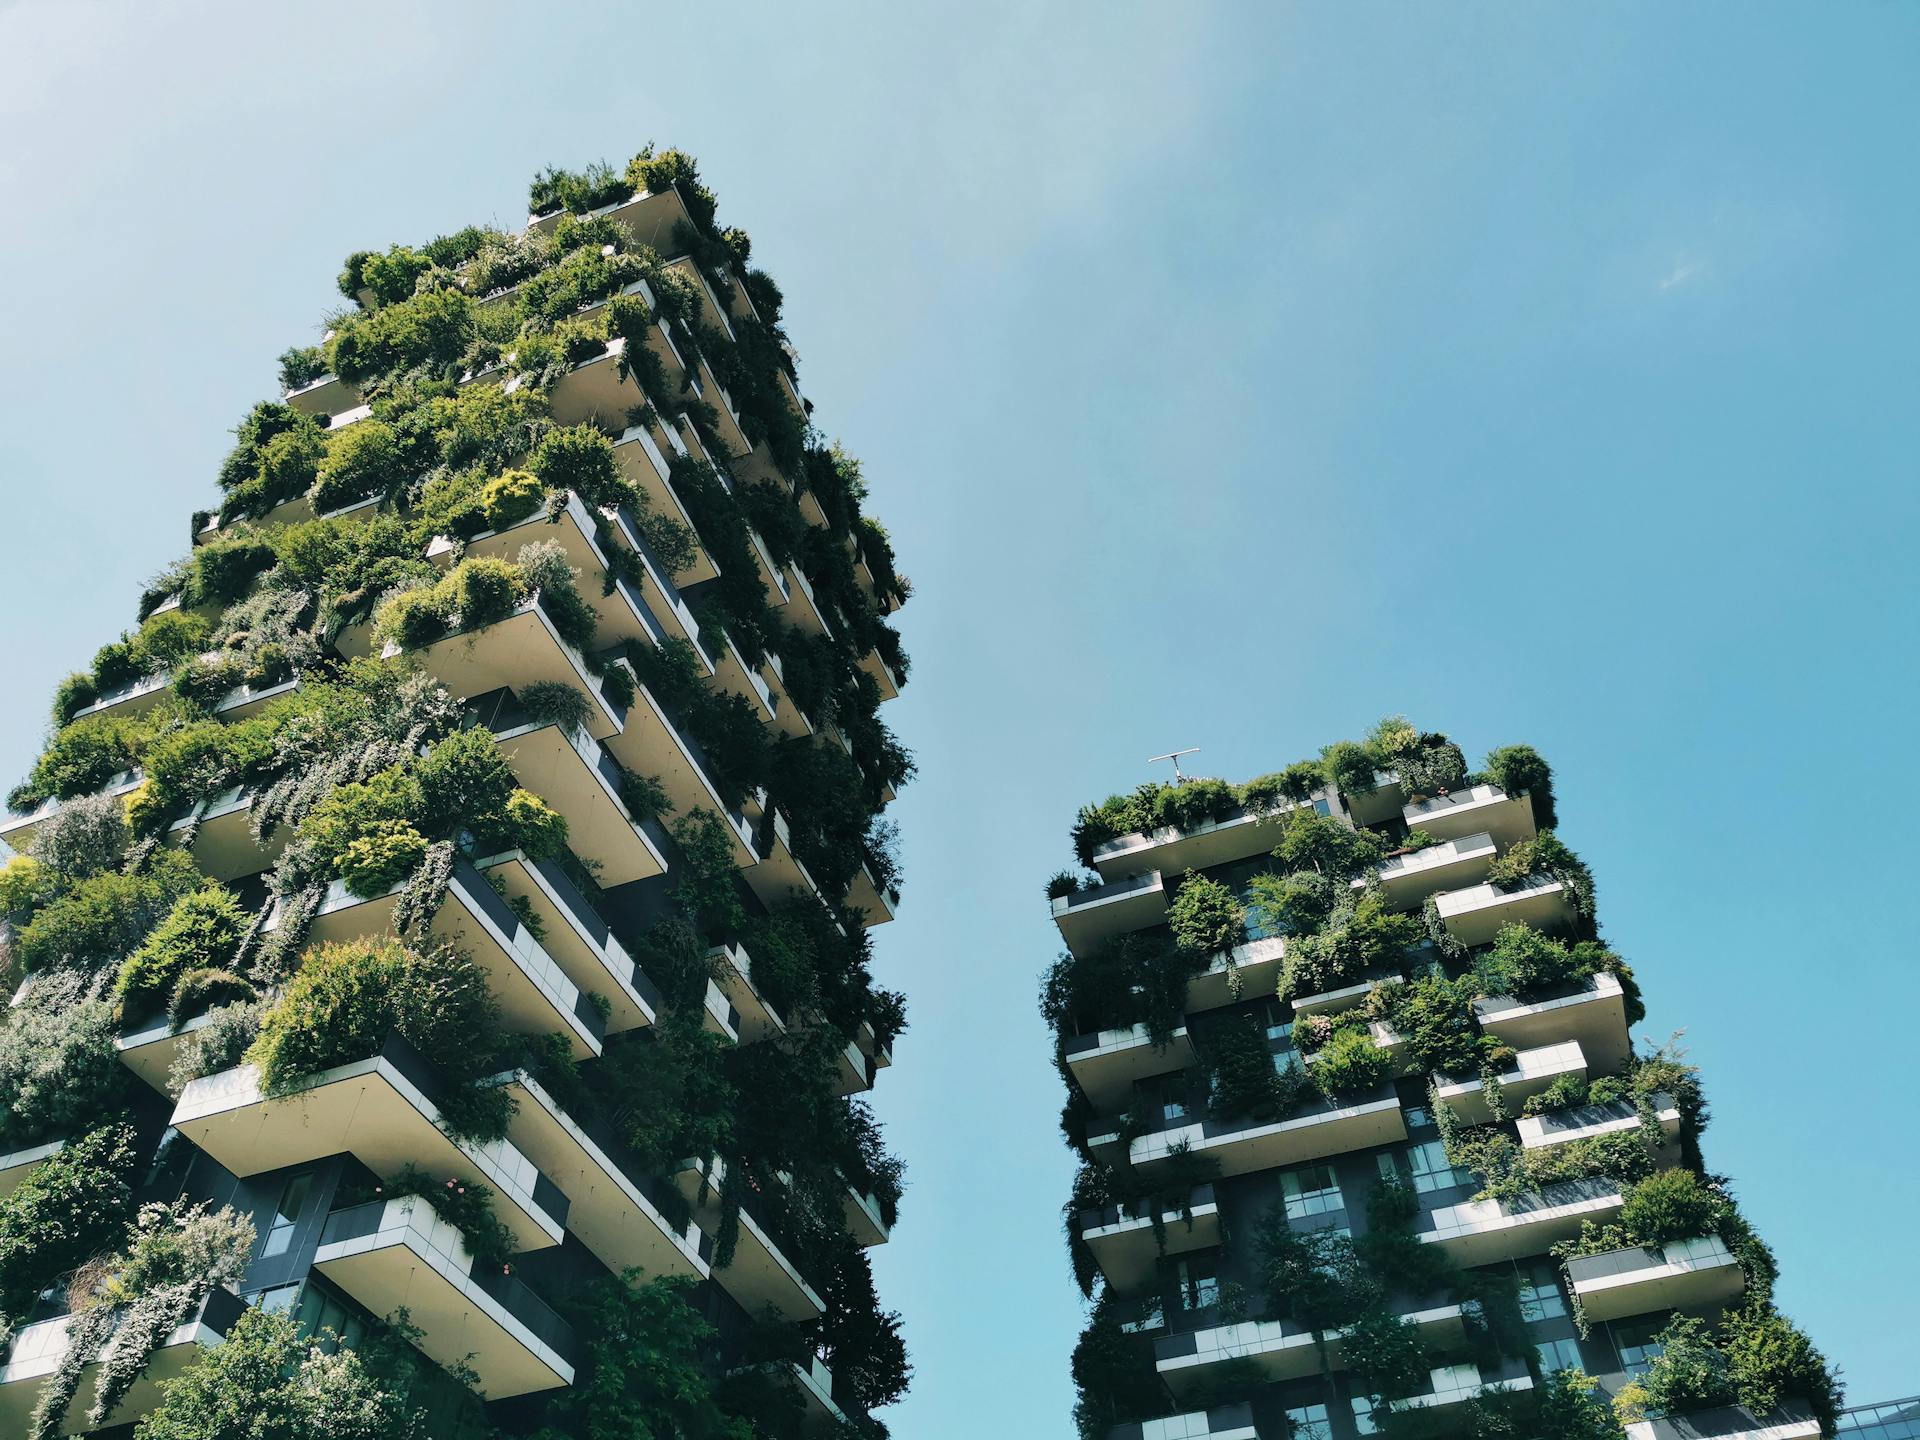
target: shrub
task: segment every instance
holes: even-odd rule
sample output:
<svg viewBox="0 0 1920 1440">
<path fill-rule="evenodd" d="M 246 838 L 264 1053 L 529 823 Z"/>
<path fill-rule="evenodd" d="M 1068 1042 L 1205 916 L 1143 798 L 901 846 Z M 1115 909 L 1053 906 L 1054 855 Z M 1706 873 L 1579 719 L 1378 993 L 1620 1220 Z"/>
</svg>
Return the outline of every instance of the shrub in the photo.
<svg viewBox="0 0 1920 1440">
<path fill-rule="evenodd" d="M 1369 1013 L 1384 1014 L 1403 1038 L 1408 1062 L 1417 1070 L 1457 1075 L 1478 1073 L 1498 1044 L 1478 1033 L 1472 1010 L 1475 987 L 1470 979 L 1450 980 L 1438 975 L 1426 975 L 1406 984 L 1380 986 L 1369 999 Z"/>
<path fill-rule="evenodd" d="M 365 781 L 339 785 L 314 806 L 298 829 L 299 838 L 310 846 L 314 857 L 334 873 L 341 873 L 352 845 L 362 837 L 385 833 L 382 827 L 398 821 L 410 823 L 425 809 L 424 786 L 399 765 L 375 773 Z"/>
<path fill-rule="evenodd" d="M 95 702 L 98 697 L 98 688 L 93 674 L 86 670 L 67 675 L 56 687 L 51 709 L 55 727 L 64 726 L 77 711 Z"/>
<path fill-rule="evenodd" d="M 15 939 L 15 951 L 23 967 L 30 971 L 60 968 L 91 970 L 119 960 L 134 949 L 179 896 L 197 887 L 203 880 L 183 851 L 163 850 L 157 853 L 148 872 L 134 875 L 110 871 L 87 877 L 41 908 Z"/>
<path fill-rule="evenodd" d="M 436 1213 L 460 1230 L 470 1253 L 478 1264 L 505 1269 L 517 1247 L 512 1231 L 498 1218 L 493 1207 L 493 1192 L 484 1184 L 456 1178 L 437 1179 L 410 1162 L 382 1188 L 389 1200 L 416 1194 L 426 1200 Z"/>
<path fill-rule="evenodd" d="M 41 1291 L 88 1259 L 123 1232 L 134 1213 L 133 1181 L 137 1178 L 134 1130 L 129 1124 L 117 1123 L 87 1132 L 29 1171 L 17 1187 L 0 1201 L 0 1330 L 26 1319 Z"/>
<path fill-rule="evenodd" d="M 15 854 L 0 865 L 0 919 L 4 919 L 17 927 L 30 920 L 34 912 L 57 893 L 57 880 L 32 856 Z"/>
<path fill-rule="evenodd" d="M 121 966 L 116 987 L 126 1014 L 139 1017 L 166 1002 L 183 976 L 190 970 L 224 966 L 231 962 L 250 921 L 225 888 L 212 883 L 179 897 L 165 917 Z"/>
<path fill-rule="evenodd" d="M 1325 781 L 1345 793 L 1364 794 L 1375 788 L 1374 777 L 1377 769 L 1374 755 L 1367 747 L 1353 741 L 1340 741 L 1323 748 L 1320 764 Z"/>
<path fill-rule="evenodd" d="M 1245 911 L 1233 892 L 1219 881 L 1188 871 L 1169 909 L 1168 920 L 1177 943 L 1198 954 L 1207 955 L 1230 950 L 1245 939 Z"/>
<path fill-rule="evenodd" d="M 218 1007 L 254 1000 L 257 992 L 251 982 L 227 969 L 215 967 L 203 967 L 186 972 L 175 986 L 169 1006 L 169 1020 L 177 1029 L 187 1021 Z"/>
<path fill-rule="evenodd" d="M 504 811 L 504 827 L 511 844 L 534 858 L 551 858 L 565 850 L 568 839 L 568 825 L 565 817 L 532 792 L 516 787 L 507 798 Z"/>
<path fill-rule="evenodd" d="M 284 392 L 292 392 L 303 388 L 327 374 L 325 358 L 319 346 L 291 347 L 282 353 L 278 362 L 278 380 Z"/>
<path fill-rule="evenodd" d="M 346 298 L 357 301 L 362 288 L 371 293 L 376 306 L 391 305 L 412 296 L 419 278 L 429 270 L 433 262 L 425 255 L 408 246 L 395 244 L 385 252 L 357 252 L 349 257 L 339 279 L 339 287 Z"/>
<path fill-rule="evenodd" d="M 181 592 L 183 604 L 191 606 L 215 604 L 225 606 L 244 597 L 256 578 L 276 563 L 276 554 L 271 543 L 262 536 L 241 534 L 214 539 L 196 549 Z"/>
<path fill-rule="evenodd" d="M 1365 1028 L 1336 1029 L 1309 1069 L 1308 1077 L 1329 1097 L 1370 1094 L 1386 1082 L 1392 1071 L 1391 1056 L 1376 1045 Z"/>
<path fill-rule="evenodd" d="M 340 873 L 350 893 L 363 898 L 380 896 L 411 874 L 426 857 L 428 842 L 410 822 L 399 819 L 389 819 L 376 822 L 349 842 L 339 861 Z"/>
<path fill-rule="evenodd" d="M 584 424 L 549 432 L 532 452 L 527 465 L 542 486 L 551 490 L 572 490 L 590 507 L 615 505 L 631 498 L 629 488 L 620 476 L 611 441 L 592 426 Z"/>
<path fill-rule="evenodd" d="M 1695 1173 L 1682 1167 L 1657 1171 L 1635 1185 L 1625 1198 L 1619 1223 L 1635 1244 L 1651 1246 L 1713 1234 L 1726 1205 L 1724 1198 L 1707 1186 Z"/>
<path fill-rule="evenodd" d="M 1676 1316 L 1657 1337 L 1661 1350 L 1639 1381 L 1648 1406 L 1669 1413 L 1680 1414 L 1730 1403 L 1735 1397 L 1728 1372 L 1727 1359 L 1711 1341 L 1706 1323 L 1698 1317 Z"/>
<path fill-rule="evenodd" d="M 577 737 L 585 733 L 592 711 L 591 703 L 578 688 L 563 681 L 536 681 L 515 692 L 528 716 L 537 724 L 555 724 Z"/>
<path fill-rule="evenodd" d="M 1557 822 L 1552 785 L 1552 769 L 1533 747 L 1526 745 L 1509 745 L 1491 751 L 1485 758 L 1483 767 L 1491 781 L 1510 795 L 1530 795 L 1536 826 L 1542 829 L 1555 829 Z"/>
<path fill-rule="evenodd" d="M 1280 874 L 1263 873 L 1252 877 L 1250 899 L 1283 934 L 1301 937 L 1310 935 L 1327 922 L 1334 905 L 1333 883 L 1327 877 L 1314 869 Z"/>
<path fill-rule="evenodd" d="M 0 1032 L 0 1092 L 8 1101 L 0 1110 L 0 1153 L 34 1146 L 48 1139 L 72 1135 L 115 1110 L 124 1093 L 126 1072 L 119 1063 L 112 1007 L 104 1001 L 88 998 L 80 977 L 53 974 L 35 980 Z"/>
<path fill-rule="evenodd" d="M 543 503 L 545 492 L 539 480 L 525 470 L 507 471 L 487 482 L 480 492 L 480 500 L 488 528 L 495 531 L 504 530 L 533 514 Z"/>
<path fill-rule="evenodd" d="M 424 954 L 389 939 L 324 945 L 310 952 L 279 1002 L 268 1013 L 246 1057 L 259 1066 L 264 1087 L 283 1092 L 334 1066 L 368 1058 L 396 1031 L 457 1086 L 485 1074 L 506 1040 L 499 1009 L 489 992 L 486 971 L 462 951 L 446 946 Z M 466 1138 L 499 1138 L 505 1124 L 504 1098 L 490 1108 L 476 1103 L 470 1094 L 447 1096 L 448 1123 Z"/>
<path fill-rule="evenodd" d="M 1238 787 L 1237 798 L 1243 807 L 1257 813 L 1270 813 L 1280 810 L 1284 803 L 1304 804 L 1311 800 L 1314 791 L 1326 782 L 1320 765 L 1312 761 L 1299 761 L 1280 771 L 1261 776 Z"/>
<path fill-rule="evenodd" d="M 1377 1309 L 1359 1317 L 1341 1335 L 1340 1344 L 1344 1361 L 1366 1393 L 1377 1398 L 1398 1398 L 1426 1388 L 1432 1361 L 1415 1322 Z"/>
<path fill-rule="evenodd" d="M 1501 927 L 1491 948 L 1475 958 L 1474 978 L 1484 994 L 1524 997 L 1545 987 L 1580 978 L 1591 971 L 1582 971 L 1566 944 L 1523 924 L 1511 924 Z"/>
<path fill-rule="evenodd" d="M 356 384 L 418 368 L 439 373 L 452 365 L 465 349 L 471 329 L 470 302 L 457 291 L 439 290 L 413 296 L 378 311 L 342 318 L 324 348 L 333 371 L 345 381 Z"/>
<path fill-rule="evenodd" d="M 174 610 L 153 615 L 143 623 L 132 642 L 132 660 L 139 673 L 151 673 L 170 668 L 195 656 L 206 648 L 210 632 L 210 624 L 203 616 L 184 610 Z"/>
<path fill-rule="evenodd" d="M 328 434 L 324 457 L 319 463 L 311 500 L 314 509 L 319 515 L 376 496 L 390 494 L 410 478 L 394 429 L 378 420 L 368 419 Z"/>
<path fill-rule="evenodd" d="M 1385 846 L 1372 832 L 1360 831 L 1310 810 L 1289 812 L 1283 817 L 1281 839 L 1272 854 L 1287 870 L 1313 869 L 1335 880 L 1349 879 L 1369 873 L 1384 856 Z"/>
<path fill-rule="evenodd" d="M 1722 1327 L 1722 1343 L 1726 1358 L 1728 1379 L 1743 1405 L 1763 1415 L 1791 1396 L 1807 1399 L 1823 1424 L 1823 1433 L 1830 1433 L 1841 1398 L 1839 1385 L 1824 1356 L 1794 1324 L 1767 1304 L 1756 1302 L 1727 1316 Z"/>
<path fill-rule="evenodd" d="M 118 866 L 125 854 L 129 837 L 124 803 L 118 797 L 104 794 L 74 796 L 38 826 L 27 853 L 54 875 L 70 880 L 82 879 Z"/>
<path fill-rule="evenodd" d="M 620 776 L 619 794 L 624 805 L 635 820 L 656 819 L 670 808 L 670 801 L 658 778 L 623 769 Z"/>
<path fill-rule="evenodd" d="M 1084 888 L 1082 878 L 1072 870 L 1062 870 L 1050 877 L 1046 885 L 1046 894 L 1049 901 L 1076 895 Z"/>
<path fill-rule="evenodd" d="M 514 774 L 490 733 L 482 727 L 470 725 L 437 742 L 417 766 L 414 777 L 419 796 L 419 829 L 430 835 L 449 834 L 466 825 L 489 835 L 502 823 L 508 798 L 515 788 Z"/>
</svg>

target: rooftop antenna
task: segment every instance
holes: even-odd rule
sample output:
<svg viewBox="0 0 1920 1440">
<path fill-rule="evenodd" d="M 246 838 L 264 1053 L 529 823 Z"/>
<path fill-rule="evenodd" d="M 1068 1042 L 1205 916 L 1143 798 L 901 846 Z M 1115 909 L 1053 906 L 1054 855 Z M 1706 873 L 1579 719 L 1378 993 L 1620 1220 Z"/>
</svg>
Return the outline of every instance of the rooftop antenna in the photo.
<svg viewBox="0 0 1920 1440">
<path fill-rule="evenodd" d="M 1148 758 L 1148 763 L 1156 763 L 1163 760 L 1172 761 L 1176 785 L 1188 779 L 1181 770 L 1178 759 L 1182 756 L 1199 753 L 1200 747 L 1192 747 Z"/>
</svg>

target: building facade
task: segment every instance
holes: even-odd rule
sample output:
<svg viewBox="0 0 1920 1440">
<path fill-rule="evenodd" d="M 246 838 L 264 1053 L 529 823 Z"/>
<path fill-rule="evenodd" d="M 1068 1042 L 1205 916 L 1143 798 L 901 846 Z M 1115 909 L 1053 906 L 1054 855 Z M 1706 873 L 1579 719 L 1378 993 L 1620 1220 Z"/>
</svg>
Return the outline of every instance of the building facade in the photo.
<svg viewBox="0 0 1920 1440">
<path fill-rule="evenodd" d="M 1073 1361 L 1086 1440 L 1467 1435 L 1798 1438 L 1832 1431 L 1837 1396 L 1825 1362 L 1772 1303 L 1774 1260 L 1700 1156 L 1705 1111 L 1697 1076 L 1674 1049 L 1635 1048 L 1628 1033 L 1643 1013 L 1634 973 L 1599 935 L 1591 874 L 1556 834 L 1550 768 L 1527 746 L 1497 749 L 1474 774 L 1453 742 L 1395 719 L 1312 760 L 1240 785 L 1191 779 L 1147 786 L 1082 810 L 1072 832 L 1080 870 L 1062 871 L 1047 891 L 1065 949 L 1042 990 L 1068 1095 L 1061 1126 L 1082 1163 L 1064 1219 L 1076 1275 L 1093 1308 Z"/>
<path fill-rule="evenodd" d="M 683 153 L 648 149 L 627 168 L 541 174 L 523 230 L 481 228 L 350 257 L 323 341 L 281 358 L 282 395 L 245 415 L 187 555 L 147 588 L 136 624 L 59 688 L 49 740 L 0 827 L 9 1009 L 0 1042 L 0 1434 L 199 1433 L 174 1408 L 232 1403 L 242 1353 L 279 1343 L 379 1409 L 378 1434 L 588 1433 L 611 1407 L 652 1434 L 885 1435 L 872 1413 L 906 1387 L 898 1320 L 875 1297 L 867 1250 L 889 1239 L 902 1179 L 865 1101 L 905 1024 L 902 998 L 873 982 L 867 933 L 898 904 L 894 830 L 881 814 L 913 767 L 878 712 L 903 686 L 907 661 L 888 617 L 908 594 L 853 460 L 818 437 L 780 321 L 781 297 Z M 256 1372 L 297 1385 L 292 1361 Z"/>
</svg>

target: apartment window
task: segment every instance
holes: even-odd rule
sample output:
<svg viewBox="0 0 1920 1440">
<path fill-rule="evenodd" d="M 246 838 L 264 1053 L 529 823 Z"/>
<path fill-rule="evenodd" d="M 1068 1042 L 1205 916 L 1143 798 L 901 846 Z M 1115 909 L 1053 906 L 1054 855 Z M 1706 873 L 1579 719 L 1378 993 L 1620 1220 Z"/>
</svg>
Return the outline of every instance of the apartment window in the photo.
<svg viewBox="0 0 1920 1440">
<path fill-rule="evenodd" d="M 1124 1333 L 1133 1334 L 1159 1329 L 1164 1325 L 1164 1308 L 1162 1300 L 1158 1297 L 1141 1301 L 1136 1318 L 1120 1322 L 1120 1328 Z"/>
<path fill-rule="evenodd" d="M 1519 1303 L 1523 1318 L 1528 1321 L 1537 1321 L 1567 1315 L 1566 1306 L 1557 1281 L 1548 1267 L 1535 1267 L 1519 1289 Z"/>
<path fill-rule="evenodd" d="M 1343 1200 L 1337 1179 L 1331 1167 L 1324 1165 L 1312 1165 L 1285 1172 L 1281 1178 L 1286 1215 L 1291 1220 L 1326 1214 L 1343 1208 Z"/>
<path fill-rule="evenodd" d="M 1269 1041 L 1280 1039 L 1291 1040 L 1293 1025 L 1290 1007 L 1284 1007 L 1275 1002 L 1269 1001 L 1264 1003 L 1262 1016 L 1265 1035 Z"/>
<path fill-rule="evenodd" d="M 1379 1180 L 1391 1184 L 1404 1183 L 1404 1178 L 1391 1152 L 1382 1151 L 1376 1153 L 1375 1157 Z"/>
<path fill-rule="evenodd" d="M 1544 1375 L 1566 1370 L 1583 1368 L 1583 1361 L 1576 1341 L 1568 1338 L 1540 1342 L 1536 1347 L 1539 1371 Z"/>
<path fill-rule="evenodd" d="M 1188 1111 L 1186 1103 L 1187 1087 L 1186 1077 L 1184 1073 L 1163 1078 L 1160 1089 L 1161 1108 L 1164 1125 L 1170 1125 L 1187 1117 Z"/>
<path fill-rule="evenodd" d="M 1310 1405 L 1291 1409 L 1285 1412 L 1289 1425 L 1288 1433 L 1296 1440 L 1331 1440 L 1333 1435 L 1327 1405 Z"/>
<path fill-rule="evenodd" d="M 1219 1300 L 1219 1282 L 1213 1260 L 1181 1260 L 1177 1268 L 1178 1293 L 1182 1308 L 1189 1312 L 1214 1306 Z"/>
<path fill-rule="evenodd" d="M 1422 1129 L 1433 1128 L 1435 1123 L 1431 1111 L 1423 1106 L 1411 1105 L 1404 1108 L 1404 1123 L 1408 1129 Z"/>
<path fill-rule="evenodd" d="M 262 1242 L 259 1255 L 264 1257 L 282 1254 L 290 1248 L 295 1231 L 311 1190 L 313 1176 L 310 1171 L 291 1178 L 282 1188 L 272 1219 Z"/>
<path fill-rule="evenodd" d="M 1429 1193 L 1472 1183 L 1468 1172 L 1448 1165 L 1443 1144 L 1438 1141 L 1430 1141 L 1410 1148 L 1409 1158 L 1414 1187 L 1418 1193 Z"/>
<path fill-rule="evenodd" d="M 1662 1353 L 1664 1348 L 1657 1337 L 1662 1326 L 1659 1321 L 1638 1321 L 1614 1326 L 1613 1333 L 1621 1367 L 1628 1378 L 1636 1378 L 1647 1373 L 1654 1359 Z"/>
<path fill-rule="evenodd" d="M 1375 1408 L 1371 1397 L 1363 1395 L 1353 1396 L 1350 1403 L 1355 1431 L 1361 1435 L 1372 1435 L 1378 1433 L 1379 1425 L 1375 1417 Z"/>
</svg>

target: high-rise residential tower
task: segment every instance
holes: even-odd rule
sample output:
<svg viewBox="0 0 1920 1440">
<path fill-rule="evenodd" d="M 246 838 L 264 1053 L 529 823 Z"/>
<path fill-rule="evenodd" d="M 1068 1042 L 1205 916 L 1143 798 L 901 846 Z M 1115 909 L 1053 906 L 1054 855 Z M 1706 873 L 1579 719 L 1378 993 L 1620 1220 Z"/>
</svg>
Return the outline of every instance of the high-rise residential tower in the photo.
<svg viewBox="0 0 1920 1440">
<path fill-rule="evenodd" d="M 903 999 L 873 982 L 867 933 L 898 904 L 894 829 L 880 814 L 913 766 L 878 714 L 907 673 L 891 614 L 908 593 L 853 459 L 819 438 L 780 322 L 781 297 L 683 153 L 647 150 L 626 168 L 540 174 L 523 230 L 481 228 L 349 257 L 323 341 L 281 358 L 282 395 L 245 415 L 184 557 L 149 585 L 133 627 L 58 688 L 49 738 L 0 827 L 8 1011 L 0 1047 L 0 1435 L 126 1430 L 164 1440 L 219 1434 L 218 1414 L 276 1414 L 281 1436 L 885 1435 L 871 1415 L 908 1382 L 897 1319 L 878 1304 L 866 1250 L 889 1239 L 902 1179 L 864 1099 L 904 1025 Z"/>
<path fill-rule="evenodd" d="M 1529 746 L 1502 747 L 1474 774 L 1453 742 L 1394 718 L 1367 738 L 1238 786 L 1201 778 L 1149 785 L 1082 810 L 1072 833 L 1080 865 L 1048 883 L 1053 918 L 1068 951 L 1048 974 L 1042 995 L 1069 1095 L 1062 1128 L 1083 1162 L 1064 1216 L 1075 1272 L 1093 1311 L 1072 1359 L 1085 1440 L 1328 1440 L 1365 1435 L 1760 1440 L 1831 1434 L 1838 1388 L 1820 1355 L 1772 1304 L 1775 1263 L 1722 1180 L 1702 1168 L 1702 1087 L 1679 1050 L 1631 1043 L 1643 1007 L 1634 974 L 1600 934 L 1590 871 L 1557 836 L 1550 768 Z"/>
</svg>

